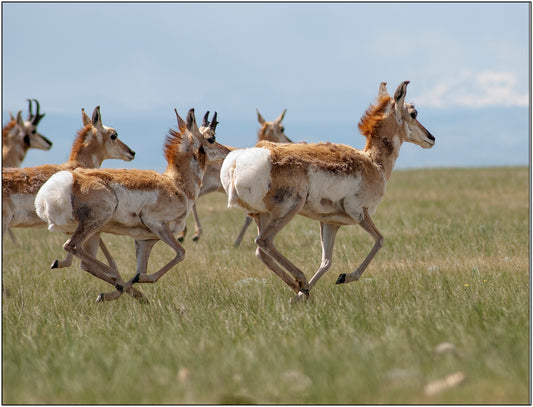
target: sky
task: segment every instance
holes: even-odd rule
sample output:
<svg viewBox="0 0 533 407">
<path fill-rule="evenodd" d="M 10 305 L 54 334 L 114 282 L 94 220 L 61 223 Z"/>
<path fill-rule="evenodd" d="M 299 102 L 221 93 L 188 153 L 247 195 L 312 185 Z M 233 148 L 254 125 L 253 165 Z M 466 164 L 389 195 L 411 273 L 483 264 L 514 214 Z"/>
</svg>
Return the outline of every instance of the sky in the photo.
<svg viewBox="0 0 533 407">
<path fill-rule="evenodd" d="M 287 136 L 294 141 L 329 141 L 364 148 L 364 141 L 356 126 L 367 107 L 375 102 L 380 82 L 385 81 L 391 96 L 402 81 L 409 80 L 406 101 L 415 103 L 419 121 L 436 137 L 436 145 L 430 151 L 405 142 L 395 168 L 460 167 L 528 165 L 530 146 L 530 3 L 17 3 L 2 3 L 2 123 L 7 124 L 10 112 L 27 111 L 27 98 L 37 98 L 45 115 L 38 130 L 55 143 L 49 152 L 30 150 L 22 166 L 66 162 L 76 132 L 82 127 L 81 107 L 90 113 L 100 105 L 103 123 L 116 128 L 120 138 L 138 153 L 131 163 L 108 159 L 102 167 L 165 170 L 162 146 L 168 129 L 177 127 L 174 108 L 184 117 L 192 106 L 200 118 L 207 110 L 218 112 L 217 142 L 236 147 L 254 146 L 258 128 L 256 109 L 269 121 L 287 109 L 284 121 Z"/>
</svg>

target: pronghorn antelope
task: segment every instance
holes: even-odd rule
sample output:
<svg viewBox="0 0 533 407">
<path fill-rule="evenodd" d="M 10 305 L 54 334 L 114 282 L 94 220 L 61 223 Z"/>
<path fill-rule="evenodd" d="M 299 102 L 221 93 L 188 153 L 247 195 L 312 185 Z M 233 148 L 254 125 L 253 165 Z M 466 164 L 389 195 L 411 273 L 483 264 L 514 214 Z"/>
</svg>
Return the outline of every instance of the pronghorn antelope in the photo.
<svg viewBox="0 0 533 407">
<path fill-rule="evenodd" d="M 42 187 L 36 197 L 35 204 L 38 215 L 49 224 L 49 230 L 57 230 L 72 234 L 63 247 L 67 252 L 80 258 L 89 273 L 115 286 L 116 291 L 99 295 L 97 301 L 116 300 L 124 291 L 138 299 L 144 299 L 143 295 L 132 286 L 136 283 L 154 283 L 184 258 L 185 251 L 174 235 L 184 228 L 186 219 L 199 192 L 204 172 L 210 162 L 223 160 L 227 153 L 212 137 L 206 138 L 200 132 L 197 126 L 193 108 L 188 112 L 186 124 L 176 112 L 180 132 L 170 130 L 165 142 L 164 153 L 168 166 L 163 174 L 150 170 L 78 169 L 74 171 L 62 171 L 53 175 Z M 137 269 L 134 277 L 124 284 L 116 264 L 110 254 L 106 256 L 109 266 L 100 261 L 87 250 L 85 245 L 93 235 L 101 232 L 132 236 L 135 241 Z M 176 256 L 154 274 L 146 274 L 150 253 L 155 243 L 160 240 L 170 246 L 176 252 Z"/>
<path fill-rule="evenodd" d="M 384 195 L 386 185 L 389 178 L 403 142 L 410 142 L 425 148 L 431 148 L 435 143 L 435 138 L 417 121 L 417 112 L 413 105 L 404 102 L 408 81 L 404 81 L 397 89 L 392 99 L 382 83 L 376 104 L 370 107 L 360 120 L 359 129 L 366 138 L 366 145 L 363 151 L 345 145 L 328 143 L 310 144 L 285 144 L 259 143 L 257 147 L 232 152 L 226 157 L 221 170 L 221 181 L 228 195 L 228 205 L 242 208 L 254 219 L 258 227 L 256 256 L 297 293 L 296 299 L 309 297 L 309 292 L 323 274 L 330 268 L 335 237 L 340 226 L 358 224 L 371 235 L 375 243 L 369 254 L 354 272 L 341 274 L 337 280 L 337 284 L 358 280 L 383 243 L 383 238 L 371 218 Z M 322 263 L 309 282 L 303 272 L 280 253 L 273 243 L 275 236 L 297 213 L 320 222 L 320 234 L 322 249 Z"/>
<path fill-rule="evenodd" d="M 37 192 L 49 177 L 58 171 L 77 168 L 77 167 L 98 168 L 104 159 L 120 159 L 131 162 L 136 153 L 120 140 L 115 129 L 102 124 L 99 105 L 94 110 L 91 120 L 82 108 L 83 127 L 79 130 L 72 147 L 69 159 L 66 163 L 58 165 L 46 165 L 24 168 L 2 168 L 2 226 L 4 235 L 8 228 L 19 227 L 42 227 L 46 225 L 35 213 L 34 202 Z"/>
<path fill-rule="evenodd" d="M 258 142 L 263 141 L 268 141 L 280 143 L 287 143 L 292 142 L 284 133 L 284 129 L 282 122 L 287 109 L 285 109 L 281 115 L 273 121 L 267 122 L 257 110 L 258 121 L 261 125 L 258 134 Z M 208 165 L 203 179 L 199 197 L 212 192 L 224 192 L 220 179 L 220 170 L 223 162 L 219 162 Z M 193 203 L 192 212 L 195 224 L 195 232 L 192 238 L 193 241 L 198 241 L 202 233 L 202 229 L 196 209 L 196 205 Z M 246 220 L 234 245 L 238 247 L 247 228 L 253 219 L 246 217 Z M 199 131 L 205 134 L 210 134 L 207 121 L 207 114 Z M 186 227 L 178 238 L 180 242 L 184 239 L 186 232 Z M 228 146 L 224 146 L 230 151 L 235 150 L 236 148 Z M 212 133 L 214 136 L 214 130 L 215 125 L 212 129 Z"/>
<path fill-rule="evenodd" d="M 41 134 L 37 132 L 37 126 L 45 114 L 39 114 L 40 107 L 38 101 L 34 99 L 37 106 L 35 116 L 32 112 L 32 103 L 28 98 L 29 104 L 29 114 L 26 122 L 22 118 L 22 113 L 20 110 L 15 119 L 11 114 L 11 121 L 3 128 L 2 137 L 2 167 L 19 167 L 24 159 L 29 149 L 32 148 L 43 150 L 49 150 L 52 146 L 52 142 Z"/>
<path fill-rule="evenodd" d="M 222 163 L 221 161 L 208 164 L 204 174 L 201 187 L 200 192 L 198 197 L 216 191 L 223 192 L 222 186 L 220 183 L 220 168 Z M 208 118 L 209 114 L 208 110 L 203 119 L 202 124 L 198 130 L 207 138 L 216 136 L 216 127 L 218 123 L 216 119 L 216 111 L 210 124 Z M 198 241 L 202 233 L 202 229 L 197 212 L 195 203 L 193 203 L 192 209 L 192 213 L 195 225 L 195 232 L 192 238 L 193 241 Z M 182 232 L 178 236 L 178 241 L 183 242 L 185 236 L 187 231 L 186 225 Z M 228 153 L 235 148 L 219 145 L 227 149 Z"/>
<path fill-rule="evenodd" d="M 257 113 L 259 122 L 261 126 L 258 133 L 258 143 L 265 141 L 277 143 L 293 143 L 284 133 L 285 129 L 282 122 L 287 109 L 285 109 L 280 116 L 279 116 L 272 122 L 267 122 L 257 110 Z M 234 247 L 238 247 L 240 244 L 247 229 L 252 221 L 252 217 L 246 216 L 244 224 L 237 238 L 234 243 Z"/>
</svg>

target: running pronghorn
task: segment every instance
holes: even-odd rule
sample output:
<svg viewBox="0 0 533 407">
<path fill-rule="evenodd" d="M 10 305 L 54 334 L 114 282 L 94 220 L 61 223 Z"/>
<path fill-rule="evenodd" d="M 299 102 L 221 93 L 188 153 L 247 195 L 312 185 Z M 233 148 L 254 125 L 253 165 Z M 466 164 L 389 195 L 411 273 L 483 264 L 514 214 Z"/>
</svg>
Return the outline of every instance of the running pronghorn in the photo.
<svg viewBox="0 0 533 407">
<path fill-rule="evenodd" d="M 36 197 L 35 204 L 38 215 L 49 224 L 49 230 L 57 230 L 73 234 L 63 247 L 69 254 L 77 256 L 86 266 L 85 270 L 116 287 L 116 291 L 99 295 L 97 301 L 116 300 L 124 291 L 138 299 L 144 299 L 143 295 L 133 287 L 133 283 L 154 283 L 184 258 L 185 251 L 174 235 L 184 229 L 186 219 L 199 192 L 206 166 L 213 161 L 222 161 L 228 152 L 215 141 L 215 137 L 205 138 L 197 127 L 193 108 L 188 112 L 186 124 L 176 112 L 180 132 L 170 130 L 165 142 L 164 155 L 168 163 L 164 173 L 147 170 L 107 169 L 64 171 L 54 174 L 42 187 Z M 130 236 L 135 239 L 137 269 L 133 278 L 124 283 L 119 274 L 117 266 L 110 254 L 107 258 L 109 266 L 100 261 L 86 249 L 86 243 L 99 232 Z M 160 240 L 170 246 L 176 253 L 175 257 L 159 270 L 151 274 L 147 274 L 148 261 L 153 245 Z"/>
<path fill-rule="evenodd" d="M 268 141 L 280 143 L 288 143 L 292 142 L 284 133 L 284 128 L 282 123 L 286 110 L 275 120 L 267 122 L 257 110 L 258 120 L 261 126 L 258 133 L 258 142 L 263 141 Z M 212 192 L 224 192 L 220 179 L 220 170 L 223 162 L 209 164 L 205 172 L 199 197 Z M 198 241 L 202 233 L 202 229 L 196 209 L 196 205 L 193 203 L 192 212 L 195 224 L 195 232 L 192 238 L 193 241 Z M 234 245 L 238 247 L 247 228 L 253 219 L 246 217 L 245 223 L 242 228 L 240 233 Z M 200 130 L 203 134 L 209 134 L 210 130 L 207 125 L 207 113 Z M 180 242 L 184 239 L 186 232 L 186 227 L 178 238 Z M 230 151 L 235 150 L 235 147 L 225 146 Z M 211 132 L 214 136 L 214 127 Z"/>
<path fill-rule="evenodd" d="M 29 149 L 32 148 L 43 150 L 49 150 L 52 146 L 52 142 L 42 135 L 37 132 L 37 126 L 45 114 L 39 114 L 40 107 L 38 101 L 34 99 L 37 106 L 35 116 L 32 112 L 32 103 L 28 98 L 29 104 L 29 114 L 26 122 L 22 118 L 22 113 L 20 110 L 15 119 L 11 114 L 11 121 L 3 128 L 2 137 L 2 167 L 19 167 L 24 159 Z"/>
<path fill-rule="evenodd" d="M 217 191 L 222 192 L 224 191 L 220 182 L 220 169 L 222 161 L 208 164 L 203 178 L 199 197 L 206 194 Z M 203 119 L 202 124 L 198 130 L 207 138 L 216 136 L 216 127 L 218 123 L 216 119 L 216 111 L 210 124 L 208 118 L 209 114 L 208 110 Z M 195 203 L 193 203 L 192 209 L 192 213 L 195 225 L 195 232 L 192 238 L 193 241 L 198 241 L 202 233 L 202 229 L 197 212 Z M 187 232 L 186 225 L 182 232 L 178 236 L 179 243 L 183 242 Z M 227 149 L 227 153 L 235 148 L 224 145 L 223 147 Z"/>
<path fill-rule="evenodd" d="M 34 202 L 37 192 L 49 177 L 58 171 L 80 167 L 93 168 L 98 168 L 104 159 L 120 159 L 131 162 L 136 153 L 120 140 L 115 129 L 102 124 L 100 112 L 100 107 L 95 107 L 91 120 L 82 108 L 83 128 L 79 130 L 72 147 L 69 159 L 66 163 L 58 165 L 46 165 L 24 168 L 2 168 L 2 226 L 4 235 L 8 228 L 25 228 L 42 227 L 46 225 L 35 213 Z"/>
<path fill-rule="evenodd" d="M 367 139 L 365 149 L 361 151 L 346 145 L 326 143 L 312 144 L 287 144 L 259 143 L 257 147 L 231 152 L 224 161 L 221 171 L 221 181 L 228 195 L 228 205 L 242 208 L 254 219 L 258 227 L 256 256 L 261 260 L 297 293 L 296 299 L 307 298 L 311 289 L 332 264 L 332 253 L 336 234 L 341 225 L 358 224 L 371 235 L 375 242 L 374 246 L 362 263 L 354 272 L 341 274 L 337 280 L 337 284 L 358 280 L 383 243 L 383 238 L 371 218 L 384 195 L 386 185 L 389 178 L 403 142 L 411 142 L 425 148 L 431 148 L 435 143 L 435 138 L 417 121 L 417 112 L 412 104 L 404 103 L 408 81 L 404 81 L 397 89 L 392 99 L 382 83 L 376 104 L 370 107 L 360 120 L 359 129 Z M 272 242 L 275 236 L 297 213 L 320 222 L 320 235 L 322 247 L 322 263 L 309 282 L 303 272 L 279 252 Z"/>
</svg>

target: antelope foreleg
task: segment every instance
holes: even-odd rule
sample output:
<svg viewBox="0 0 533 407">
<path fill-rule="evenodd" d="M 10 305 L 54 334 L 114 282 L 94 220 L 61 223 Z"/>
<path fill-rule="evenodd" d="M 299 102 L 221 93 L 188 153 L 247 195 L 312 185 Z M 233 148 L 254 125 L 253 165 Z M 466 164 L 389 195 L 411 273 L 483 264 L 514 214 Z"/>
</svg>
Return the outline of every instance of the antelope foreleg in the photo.
<svg viewBox="0 0 533 407">
<path fill-rule="evenodd" d="M 381 247 L 382 247 L 384 239 L 383 237 L 374 224 L 366 208 L 364 208 L 363 211 L 364 215 L 363 219 L 360 223 L 360 226 L 370 234 L 374 238 L 375 242 L 373 247 L 370 252 L 358 268 L 354 271 L 350 273 L 346 273 L 340 274 L 337 280 L 336 284 L 348 283 L 359 279 L 364 271 Z"/>
<path fill-rule="evenodd" d="M 196 204 L 194 203 L 192 207 L 192 212 L 195 225 L 195 233 L 192 238 L 193 241 L 197 242 L 202 234 L 202 229 L 197 212 L 196 208 Z"/>
<path fill-rule="evenodd" d="M 126 283 L 125 288 L 127 289 L 136 283 L 154 283 L 160 279 L 163 275 L 178 263 L 184 259 L 185 255 L 185 250 L 175 237 L 166 224 L 160 225 L 153 225 L 149 226 L 148 222 L 144 222 L 160 239 L 162 241 L 171 247 L 176 252 L 176 256 L 169 262 L 155 273 L 151 274 L 141 273 L 139 269 L 133 278 Z M 148 261 L 149 251 L 146 258 L 146 264 L 143 269 L 146 270 L 146 266 Z M 151 247 L 157 241 L 145 241 L 148 242 L 152 242 Z"/>
</svg>

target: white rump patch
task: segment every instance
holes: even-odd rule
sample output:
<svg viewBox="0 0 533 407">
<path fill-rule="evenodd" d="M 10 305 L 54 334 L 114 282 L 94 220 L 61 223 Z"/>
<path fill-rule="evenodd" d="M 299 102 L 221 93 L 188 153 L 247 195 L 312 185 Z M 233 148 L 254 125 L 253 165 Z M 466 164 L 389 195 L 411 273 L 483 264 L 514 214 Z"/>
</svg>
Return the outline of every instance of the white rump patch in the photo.
<svg viewBox="0 0 533 407">
<path fill-rule="evenodd" d="M 240 206 L 239 199 L 249 207 L 261 212 L 266 210 L 263 199 L 268 192 L 271 178 L 270 175 L 271 170 L 270 153 L 267 149 L 261 148 L 253 147 L 248 149 L 236 150 L 230 152 L 224 161 L 222 166 L 220 175 L 222 184 L 228 196 L 228 207 Z"/>
<path fill-rule="evenodd" d="M 71 172 L 67 171 L 60 171 L 49 178 L 43 185 L 36 195 L 35 204 L 36 214 L 49 225 L 48 228 L 51 231 L 70 231 L 69 225 L 73 225 L 75 221 L 73 214 L 71 202 L 73 181 L 73 176 Z"/>
</svg>

